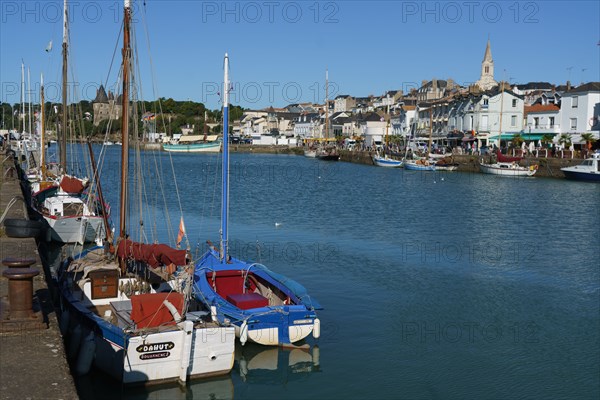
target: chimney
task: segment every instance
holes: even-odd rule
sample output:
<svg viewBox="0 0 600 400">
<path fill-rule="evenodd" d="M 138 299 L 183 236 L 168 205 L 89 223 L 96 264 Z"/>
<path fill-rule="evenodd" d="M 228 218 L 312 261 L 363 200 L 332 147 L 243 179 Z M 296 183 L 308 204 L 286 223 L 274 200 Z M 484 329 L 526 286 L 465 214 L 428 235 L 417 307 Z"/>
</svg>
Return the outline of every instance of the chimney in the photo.
<svg viewBox="0 0 600 400">
<path fill-rule="evenodd" d="M 447 88 L 448 90 L 452 90 L 454 87 L 454 83 L 453 79 L 449 78 L 447 80 Z"/>
<path fill-rule="evenodd" d="M 435 78 L 433 78 L 432 83 L 432 88 L 433 90 L 437 90 L 437 79 Z"/>
<path fill-rule="evenodd" d="M 421 86 L 423 87 L 429 82 L 427 80 L 422 80 Z"/>
<path fill-rule="evenodd" d="M 570 81 L 567 81 L 566 84 L 566 89 L 567 91 L 571 90 L 571 85 Z"/>
</svg>

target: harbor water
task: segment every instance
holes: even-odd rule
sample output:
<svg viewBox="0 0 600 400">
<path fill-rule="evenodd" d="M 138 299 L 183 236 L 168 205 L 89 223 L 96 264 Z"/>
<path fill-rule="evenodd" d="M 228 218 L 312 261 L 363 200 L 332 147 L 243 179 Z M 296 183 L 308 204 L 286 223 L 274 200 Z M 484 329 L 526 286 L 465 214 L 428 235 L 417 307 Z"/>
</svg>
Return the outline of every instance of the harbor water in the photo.
<svg viewBox="0 0 600 400">
<path fill-rule="evenodd" d="M 333 163 L 291 155 L 235 154 L 231 154 L 229 249 L 234 257 L 258 261 L 304 285 L 325 309 L 319 313 L 322 326 L 321 339 L 307 341 L 308 349 L 284 349 L 239 344 L 232 374 L 219 379 L 191 381 L 185 388 L 171 386 L 129 390 L 96 372 L 77 380 L 82 398 L 234 399 L 454 399 L 559 398 L 596 399 L 600 396 L 600 239 L 600 185 L 541 178 L 515 178 L 456 172 L 432 173 L 380 168 L 341 162 Z M 168 169 L 172 157 L 191 253 L 200 257 L 208 239 L 217 242 L 220 220 L 220 155 L 158 153 L 156 160 Z M 149 192 L 158 200 L 145 215 L 144 227 L 164 239 L 176 236 L 180 217 L 175 185 L 170 177 L 155 174 L 154 179 L 144 178 L 146 187 L 165 187 L 165 198 L 155 189 Z M 120 147 L 109 147 L 101 177 L 105 194 L 112 206 L 113 220 L 118 222 L 118 177 L 112 166 L 118 164 Z M 170 225 L 162 208 L 168 202 Z M 152 222 L 153 213 L 159 216 L 160 223 Z"/>
</svg>

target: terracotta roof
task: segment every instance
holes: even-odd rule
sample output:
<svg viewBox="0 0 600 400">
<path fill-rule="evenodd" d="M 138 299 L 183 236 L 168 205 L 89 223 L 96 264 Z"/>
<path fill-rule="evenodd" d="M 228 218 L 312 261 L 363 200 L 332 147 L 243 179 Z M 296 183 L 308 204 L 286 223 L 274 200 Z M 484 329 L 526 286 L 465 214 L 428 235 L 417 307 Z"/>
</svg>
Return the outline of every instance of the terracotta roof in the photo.
<svg viewBox="0 0 600 400">
<path fill-rule="evenodd" d="M 553 104 L 544 105 L 540 104 L 534 104 L 536 105 L 529 106 L 525 106 L 524 111 L 526 113 L 548 112 L 550 112 L 554 111 L 558 112 L 560 109 L 559 107 Z"/>
</svg>

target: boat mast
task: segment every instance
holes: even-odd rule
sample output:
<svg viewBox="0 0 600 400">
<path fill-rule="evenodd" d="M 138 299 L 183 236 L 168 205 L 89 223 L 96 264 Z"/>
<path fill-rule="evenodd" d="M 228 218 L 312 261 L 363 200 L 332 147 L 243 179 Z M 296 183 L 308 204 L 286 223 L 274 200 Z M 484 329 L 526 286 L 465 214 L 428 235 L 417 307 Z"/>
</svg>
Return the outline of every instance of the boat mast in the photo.
<svg viewBox="0 0 600 400">
<path fill-rule="evenodd" d="M 66 151 L 67 129 L 67 67 L 68 45 L 68 25 L 67 4 L 67 0 L 64 0 L 63 21 L 63 25 L 62 62 L 62 125 L 61 133 L 58 138 L 60 146 L 60 164 L 64 173 L 66 173 Z"/>
<path fill-rule="evenodd" d="M 21 133 L 25 133 L 25 109 L 24 105 L 25 99 L 25 86 L 24 67 L 24 63 L 22 59 L 21 80 L 21 111 L 20 109 L 21 114 L 21 118 L 23 122 Z"/>
<path fill-rule="evenodd" d="M 32 117 L 31 106 L 32 108 L 31 99 L 31 90 L 30 73 L 30 69 L 29 66 L 27 71 L 28 83 L 28 108 L 29 132 L 30 138 L 33 133 L 32 124 Z"/>
<path fill-rule="evenodd" d="M 500 151 L 501 144 L 502 126 L 503 106 L 504 83 L 505 82 L 501 82 L 500 86 L 501 94 L 501 100 L 499 128 L 499 138 L 498 142 L 499 142 L 498 148 Z"/>
<path fill-rule="evenodd" d="M 130 47 L 130 28 L 131 8 L 130 10 L 131 0 L 124 0 L 123 51 L 122 49 L 123 65 L 123 77 L 121 129 L 122 135 L 121 168 L 121 182 L 120 205 L 120 225 L 119 240 L 126 239 L 126 210 L 128 191 L 128 180 L 129 126 L 129 122 L 128 118 L 129 114 L 129 71 L 131 50 Z"/>
<path fill-rule="evenodd" d="M 329 131 L 329 124 L 328 113 L 329 109 L 328 104 L 328 69 L 326 69 L 326 92 L 325 111 L 325 136 L 326 140 L 328 139 Z"/>
<path fill-rule="evenodd" d="M 229 62 L 228 55 L 226 52 L 224 60 L 224 72 L 223 95 L 223 144 L 222 179 L 222 215 L 221 226 L 220 251 L 221 263 L 227 263 L 228 255 L 228 215 L 229 193 L 229 175 L 228 132 L 229 128 L 228 124 L 229 92 Z"/>
<path fill-rule="evenodd" d="M 45 117 L 44 110 L 45 106 L 44 91 L 43 74 L 41 75 L 40 98 L 40 131 L 40 163 L 41 179 L 43 182 L 46 178 L 46 172 L 45 149 Z"/>
<path fill-rule="evenodd" d="M 100 207 L 105 228 L 106 236 L 106 241 L 109 246 L 109 252 L 114 253 L 112 232 L 108 218 L 106 207 L 101 186 L 100 178 L 98 174 L 95 158 L 90 140 L 88 139 L 87 143 L 88 147 L 93 174 L 93 178 L 96 185 L 98 195 L 98 199 L 100 203 L 101 207 Z"/>
<path fill-rule="evenodd" d="M 429 108 L 429 133 L 428 152 L 428 156 L 431 152 L 432 141 L 433 125 L 433 118 L 432 114 L 433 108 L 433 104 L 431 104 Z"/>
</svg>

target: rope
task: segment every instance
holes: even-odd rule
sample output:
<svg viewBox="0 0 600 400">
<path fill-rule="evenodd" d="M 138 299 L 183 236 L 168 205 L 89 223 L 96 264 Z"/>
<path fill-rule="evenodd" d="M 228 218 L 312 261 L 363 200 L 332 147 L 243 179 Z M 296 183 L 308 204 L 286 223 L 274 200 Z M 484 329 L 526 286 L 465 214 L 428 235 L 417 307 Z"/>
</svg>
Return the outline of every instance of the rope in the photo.
<svg viewBox="0 0 600 400">
<path fill-rule="evenodd" d="M 23 197 L 18 195 L 14 197 L 13 197 L 7 205 L 5 210 L 1 217 L 0 218 L 0 224 L 3 222 L 11 207 L 20 199 L 23 203 L 23 207 L 24 217 L 27 218 L 28 214 L 27 212 L 26 203 Z"/>
</svg>

